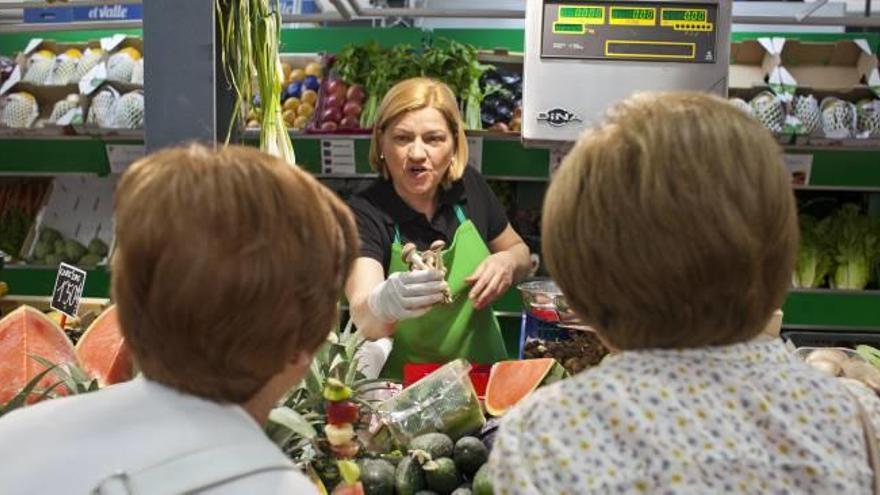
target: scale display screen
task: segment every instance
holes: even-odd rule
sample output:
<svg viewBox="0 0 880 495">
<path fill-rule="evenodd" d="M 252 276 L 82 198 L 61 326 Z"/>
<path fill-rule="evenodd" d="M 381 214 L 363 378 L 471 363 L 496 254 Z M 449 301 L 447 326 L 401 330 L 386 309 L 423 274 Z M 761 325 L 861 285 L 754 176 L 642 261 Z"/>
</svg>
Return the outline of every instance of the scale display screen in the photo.
<svg viewBox="0 0 880 495">
<path fill-rule="evenodd" d="M 701 63 L 715 63 L 717 3 L 600 2 L 579 0 L 544 0 L 543 8 L 541 58 L 603 59 L 672 62 Z"/>
</svg>

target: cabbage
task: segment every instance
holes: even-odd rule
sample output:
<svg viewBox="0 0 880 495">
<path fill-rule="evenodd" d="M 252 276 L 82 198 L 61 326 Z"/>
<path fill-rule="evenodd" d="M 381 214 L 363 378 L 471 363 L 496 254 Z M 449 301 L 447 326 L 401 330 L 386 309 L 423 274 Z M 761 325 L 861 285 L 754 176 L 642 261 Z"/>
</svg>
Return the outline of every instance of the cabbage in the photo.
<svg viewBox="0 0 880 495">
<path fill-rule="evenodd" d="M 800 246 L 792 278 L 792 287 L 797 288 L 815 288 L 821 286 L 832 267 L 832 260 L 828 251 L 827 236 L 830 226 L 830 220 L 826 219 L 821 222 L 809 215 L 801 215 L 799 219 L 801 236 L 800 237 Z"/>
<path fill-rule="evenodd" d="M 832 288 L 861 290 L 865 288 L 870 280 L 872 270 L 880 255 L 880 232 L 877 221 L 859 214 L 859 206 L 852 204 L 845 204 L 831 217 L 832 222 L 829 234 L 829 239 L 831 243 L 831 253 L 835 264 L 830 283 Z"/>
</svg>

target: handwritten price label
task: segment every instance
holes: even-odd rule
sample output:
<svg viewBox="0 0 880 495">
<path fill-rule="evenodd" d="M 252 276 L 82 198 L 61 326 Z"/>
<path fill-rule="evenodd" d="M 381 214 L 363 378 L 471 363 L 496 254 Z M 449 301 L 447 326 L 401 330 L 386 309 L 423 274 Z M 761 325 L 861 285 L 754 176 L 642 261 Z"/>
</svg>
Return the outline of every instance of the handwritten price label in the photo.
<svg viewBox="0 0 880 495">
<path fill-rule="evenodd" d="M 59 311 L 71 318 L 77 317 L 78 310 L 87 274 L 85 271 L 76 267 L 65 263 L 61 263 L 58 269 L 50 307 Z"/>
</svg>

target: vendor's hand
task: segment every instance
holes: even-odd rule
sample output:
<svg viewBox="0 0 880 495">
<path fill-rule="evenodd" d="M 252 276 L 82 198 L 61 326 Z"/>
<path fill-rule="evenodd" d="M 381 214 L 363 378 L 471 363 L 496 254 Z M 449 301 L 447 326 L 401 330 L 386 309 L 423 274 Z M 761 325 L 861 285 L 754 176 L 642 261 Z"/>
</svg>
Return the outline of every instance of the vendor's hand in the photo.
<svg viewBox="0 0 880 495">
<path fill-rule="evenodd" d="M 469 298 L 474 301 L 475 309 L 481 309 L 489 305 L 506 292 L 512 283 L 516 267 L 516 261 L 510 253 L 502 251 L 489 256 L 480 264 L 472 275 L 467 278 L 466 282 L 473 285 L 469 294 Z"/>
<path fill-rule="evenodd" d="M 368 300 L 368 305 L 372 313 L 381 320 L 388 323 L 420 316 L 427 312 L 431 306 L 443 300 L 443 293 L 448 287 L 441 272 L 437 270 L 421 270 L 410 272 L 395 272 L 371 291 Z"/>
</svg>

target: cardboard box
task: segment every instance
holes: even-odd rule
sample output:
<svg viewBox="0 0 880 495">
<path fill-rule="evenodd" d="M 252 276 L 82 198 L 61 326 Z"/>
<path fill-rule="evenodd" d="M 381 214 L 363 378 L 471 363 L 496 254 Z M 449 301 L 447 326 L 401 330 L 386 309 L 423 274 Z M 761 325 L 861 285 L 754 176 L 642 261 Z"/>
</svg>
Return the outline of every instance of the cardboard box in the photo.
<svg viewBox="0 0 880 495">
<path fill-rule="evenodd" d="M 28 66 L 28 61 L 34 53 L 43 50 L 47 50 L 53 53 L 57 56 L 63 54 L 69 50 L 74 49 L 84 54 L 89 49 L 100 49 L 100 43 L 95 41 L 76 43 L 60 43 L 53 40 L 41 40 L 37 38 L 31 41 L 24 51 L 16 57 L 16 63 L 21 69 L 21 75 L 26 77 L 26 70 Z M 100 58 L 102 59 L 107 55 L 105 54 Z"/>
<path fill-rule="evenodd" d="M 838 96 L 853 102 L 866 95 L 880 95 L 880 76 L 877 57 L 873 54 L 867 41 L 863 39 L 843 40 L 831 43 L 788 41 L 781 52 L 781 65 L 790 76 L 793 84 L 799 92 Z"/>
<path fill-rule="evenodd" d="M 101 127 L 88 123 L 88 116 L 93 100 L 97 94 L 106 88 L 111 88 L 115 90 L 120 97 L 133 91 L 143 91 L 142 86 L 129 83 L 125 83 L 114 81 L 104 81 L 93 91 L 88 94 L 83 96 L 83 116 L 82 123 L 73 126 L 77 134 L 86 135 L 108 137 L 120 137 L 143 138 L 144 132 L 143 128 L 133 129 L 123 128 Z"/>
<path fill-rule="evenodd" d="M 75 115 L 70 115 L 67 120 L 62 120 L 60 125 L 50 124 L 48 120 L 52 113 L 56 103 L 67 98 L 71 94 L 79 95 L 78 85 L 72 84 L 61 86 L 43 86 L 30 83 L 18 82 L 9 88 L 8 94 L 23 92 L 31 94 L 36 99 L 39 112 L 37 119 L 29 128 L 8 128 L 0 124 L 0 135 L 18 135 L 23 134 L 29 136 L 54 136 L 73 133 L 67 126 Z M 79 111 L 84 115 L 87 101 L 86 97 L 80 96 Z"/>
<path fill-rule="evenodd" d="M 780 61 L 780 56 L 779 52 L 784 44 L 784 38 L 760 38 L 753 40 L 748 40 L 732 43 L 730 51 L 729 80 L 729 89 L 734 90 L 744 89 L 749 90 L 756 88 L 766 89 L 771 77 L 778 69 Z"/>
</svg>

